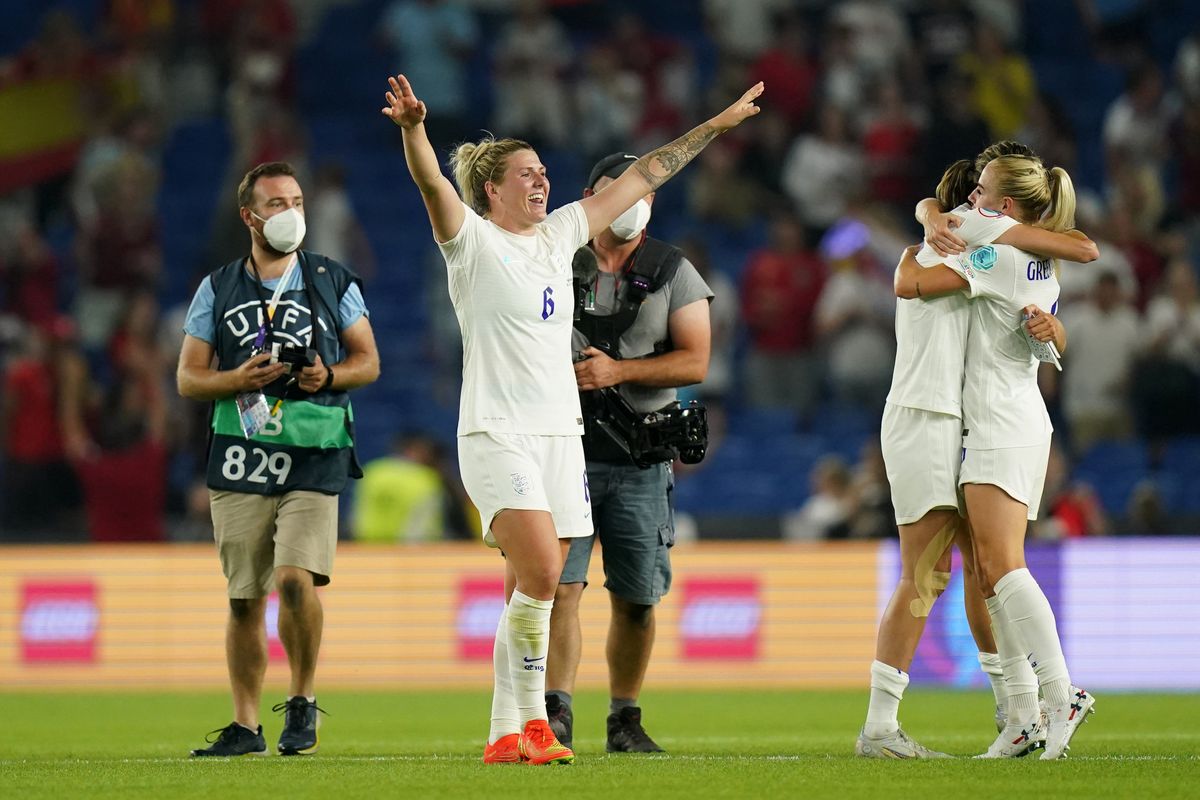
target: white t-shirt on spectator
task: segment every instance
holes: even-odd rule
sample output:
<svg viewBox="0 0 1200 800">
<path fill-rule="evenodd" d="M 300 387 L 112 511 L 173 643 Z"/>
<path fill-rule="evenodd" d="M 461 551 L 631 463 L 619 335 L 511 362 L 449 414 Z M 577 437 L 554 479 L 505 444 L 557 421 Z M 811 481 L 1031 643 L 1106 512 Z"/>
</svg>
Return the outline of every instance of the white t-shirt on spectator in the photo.
<svg viewBox="0 0 1200 800">
<path fill-rule="evenodd" d="M 1072 307 L 1069 314 L 1063 314 L 1062 319 L 1069 332 L 1071 357 L 1063 360 L 1063 407 L 1068 419 L 1073 420 L 1085 415 L 1104 415 L 1119 414 L 1126 406 L 1126 390 L 1136 356 L 1142 344 L 1139 337 L 1141 326 L 1136 310 L 1128 306 L 1116 307 L 1107 312 L 1103 311 L 1091 300 Z"/>
<path fill-rule="evenodd" d="M 1041 445 L 1050 440 L 1053 428 L 1037 382 L 1038 361 L 1033 355 L 1025 336 L 1021 309 L 1032 303 L 1048 313 L 1056 312 L 1059 289 L 1054 262 L 1005 245 L 989 245 L 966 252 L 946 263 L 968 281 L 971 300 L 963 392 L 963 446 L 968 449 L 992 449 Z"/>
<path fill-rule="evenodd" d="M 554 211 L 528 236 L 511 233 L 480 217 L 464 204 L 465 217 L 461 230 L 449 241 L 438 244 L 448 267 L 450 296 L 462 331 L 464 361 L 458 432 L 459 436 L 481 431 L 533 435 L 582 435 L 582 416 L 572 363 L 571 338 L 574 302 L 571 265 L 573 255 L 588 239 L 587 217 L 578 201 Z"/>
<path fill-rule="evenodd" d="M 1183 310 L 1174 299 L 1168 296 L 1160 296 L 1150 302 L 1145 312 L 1146 342 L 1152 342 L 1162 336 L 1167 335 L 1165 353 L 1170 359 L 1185 364 L 1194 371 L 1200 372 L 1200 304 L 1195 303 Z"/>
<path fill-rule="evenodd" d="M 897 348 L 891 389 L 886 401 L 893 405 L 960 416 L 965 352 L 969 322 L 969 302 L 963 292 L 925 299 L 898 299 L 896 309 L 896 336 Z M 1012 218 L 989 210 L 975 210 L 965 203 L 950 212 L 963 221 L 954 232 L 972 247 L 989 244 L 1019 222 Z M 916 258 L 924 268 L 943 263 L 943 258 L 925 244 Z"/>
</svg>

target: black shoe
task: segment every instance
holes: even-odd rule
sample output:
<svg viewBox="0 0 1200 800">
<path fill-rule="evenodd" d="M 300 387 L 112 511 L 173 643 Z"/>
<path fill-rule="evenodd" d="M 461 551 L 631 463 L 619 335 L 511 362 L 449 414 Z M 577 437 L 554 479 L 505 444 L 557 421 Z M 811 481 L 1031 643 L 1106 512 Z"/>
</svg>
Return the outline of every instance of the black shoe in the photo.
<svg viewBox="0 0 1200 800">
<path fill-rule="evenodd" d="M 235 722 L 231 722 L 227 727 L 210 732 L 206 737 L 206 742 L 212 743 L 210 747 L 190 750 L 191 757 L 230 757 L 246 755 L 266 756 L 267 750 L 260 724 L 256 733 Z M 214 734 L 219 734 L 215 740 L 211 738 Z"/>
<path fill-rule="evenodd" d="M 283 712 L 285 716 L 284 727 L 279 739 L 277 749 L 281 755 L 298 755 L 315 753 L 318 749 L 318 733 L 319 713 L 326 713 L 316 705 L 315 701 L 311 702 L 302 696 L 296 696 L 272 707 L 273 712 Z"/>
<path fill-rule="evenodd" d="M 573 713 L 570 706 L 561 702 L 560 698 L 556 695 L 546 695 L 546 706 L 549 725 L 560 743 L 568 748 L 572 748 L 573 730 Z"/>
<path fill-rule="evenodd" d="M 607 719 L 607 743 L 606 748 L 608 753 L 621 752 L 648 753 L 666 752 L 648 736 L 641 724 L 641 709 L 637 707 L 624 707 L 620 712 L 609 715 Z"/>
</svg>

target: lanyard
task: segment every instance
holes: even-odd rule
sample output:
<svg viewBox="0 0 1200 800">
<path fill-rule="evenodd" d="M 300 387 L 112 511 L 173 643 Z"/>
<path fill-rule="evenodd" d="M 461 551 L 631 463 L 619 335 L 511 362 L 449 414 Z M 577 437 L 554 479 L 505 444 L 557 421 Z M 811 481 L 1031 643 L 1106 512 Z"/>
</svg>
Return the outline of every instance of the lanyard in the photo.
<svg viewBox="0 0 1200 800">
<path fill-rule="evenodd" d="M 285 287 L 292 273 L 298 262 L 298 258 L 293 257 L 280 278 L 269 301 L 265 300 L 265 288 L 252 255 L 249 260 L 256 280 L 256 286 L 263 309 L 263 320 L 255 340 L 254 347 L 259 350 L 264 346 L 269 328 Z"/>
</svg>

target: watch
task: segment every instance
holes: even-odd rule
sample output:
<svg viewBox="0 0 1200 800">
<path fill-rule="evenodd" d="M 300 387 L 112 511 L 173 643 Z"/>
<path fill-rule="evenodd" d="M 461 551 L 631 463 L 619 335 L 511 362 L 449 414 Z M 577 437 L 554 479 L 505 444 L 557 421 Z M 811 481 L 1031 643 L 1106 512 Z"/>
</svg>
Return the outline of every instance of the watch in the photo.
<svg viewBox="0 0 1200 800">
<path fill-rule="evenodd" d="M 326 390 L 331 389 L 334 378 L 334 373 L 331 367 L 327 366 L 327 376 L 321 388 L 322 390 Z"/>
</svg>

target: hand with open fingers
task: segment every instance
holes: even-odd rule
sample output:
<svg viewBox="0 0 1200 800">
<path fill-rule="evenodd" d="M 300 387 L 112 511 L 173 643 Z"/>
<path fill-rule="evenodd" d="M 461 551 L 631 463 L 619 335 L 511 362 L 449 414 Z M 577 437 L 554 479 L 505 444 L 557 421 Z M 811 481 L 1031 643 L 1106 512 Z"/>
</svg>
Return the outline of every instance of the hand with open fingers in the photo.
<svg viewBox="0 0 1200 800">
<path fill-rule="evenodd" d="M 735 102 L 710 121 L 719 131 L 725 131 L 734 128 L 747 118 L 759 113 L 761 109 L 754 102 L 764 91 L 764 84 L 760 81 L 749 89 Z"/>
<path fill-rule="evenodd" d="M 581 352 L 588 357 L 574 364 L 578 390 L 591 390 L 609 387 L 620 383 L 619 364 L 602 351 L 593 347 L 587 347 Z"/>
<path fill-rule="evenodd" d="M 381 112 L 404 130 L 411 130 L 424 121 L 427 111 L 425 103 L 417 98 L 408 80 L 402 73 L 394 77 L 389 77 L 390 90 L 385 95 L 388 106 L 381 109 Z"/>
<path fill-rule="evenodd" d="M 925 234 L 924 241 L 928 244 L 942 257 L 947 257 L 959 254 L 965 251 L 967 243 L 952 231 L 962 223 L 960 219 L 955 215 L 947 213 L 933 213 L 928 216 L 925 225 Z"/>
<path fill-rule="evenodd" d="M 1041 342 L 1054 340 L 1061 324 L 1055 316 L 1047 313 L 1035 305 L 1024 307 L 1023 312 L 1028 318 L 1025 324 L 1028 331 L 1034 338 Z"/>
<path fill-rule="evenodd" d="M 306 367 L 299 372 L 297 380 L 298 386 L 304 391 L 310 393 L 314 393 L 320 390 L 323 386 L 327 376 L 328 369 L 322 360 L 320 355 L 317 354 L 314 365 Z"/>
<path fill-rule="evenodd" d="M 282 363 L 270 364 L 271 353 L 260 353 L 249 358 L 236 369 L 238 391 L 252 391 L 261 389 L 285 374 L 287 365 Z"/>
</svg>

